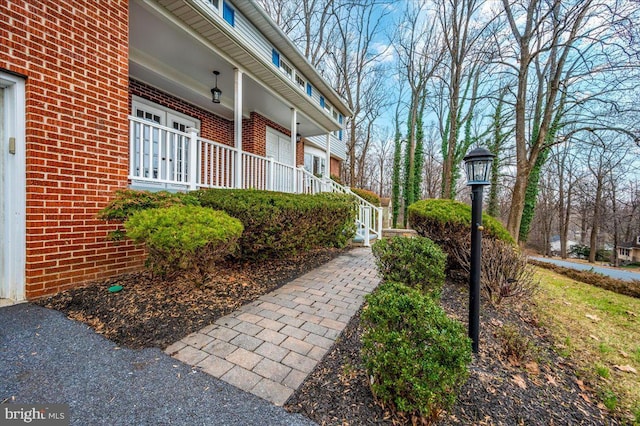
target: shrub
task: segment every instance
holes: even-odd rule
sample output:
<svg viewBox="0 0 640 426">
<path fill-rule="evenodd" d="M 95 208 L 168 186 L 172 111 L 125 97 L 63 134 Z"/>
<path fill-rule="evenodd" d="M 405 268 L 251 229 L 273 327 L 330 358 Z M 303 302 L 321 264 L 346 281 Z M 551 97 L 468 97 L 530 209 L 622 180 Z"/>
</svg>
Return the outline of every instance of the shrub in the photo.
<svg viewBox="0 0 640 426">
<path fill-rule="evenodd" d="M 416 202 L 408 207 L 409 224 L 419 235 L 430 238 L 447 253 L 448 269 L 461 269 L 460 259 L 468 259 L 470 252 L 471 207 L 463 203 L 446 199 L 429 199 Z M 488 215 L 483 215 L 483 238 L 503 241 L 509 244 L 515 244 L 514 240 L 500 222 Z"/>
<path fill-rule="evenodd" d="M 321 247 L 344 247 L 355 233 L 355 221 L 356 207 L 352 196 L 331 193 L 314 195 L 277 193 L 277 192 L 251 190 L 226 190 L 211 189 L 198 191 L 197 195 L 202 206 L 224 211 L 242 222 L 245 230 L 239 241 L 243 257 L 264 258 L 268 256 L 285 256 L 301 251 Z"/>
<path fill-rule="evenodd" d="M 482 239 L 481 280 L 482 290 L 489 301 L 496 307 L 506 300 L 520 301 L 533 296 L 539 287 L 539 283 L 535 278 L 535 272 L 533 267 L 529 265 L 527 256 L 518 251 L 514 246 L 499 240 Z M 470 259 L 468 255 L 460 257 L 458 261 L 464 271 L 470 273 Z"/>
<path fill-rule="evenodd" d="M 442 411 L 452 406 L 455 401 L 458 390 L 468 377 L 468 365 L 471 361 L 471 345 L 461 324 L 447 317 L 444 311 L 428 297 L 402 284 L 389 282 L 381 285 L 373 294 L 366 297 L 368 304 L 363 311 L 362 316 L 364 330 L 362 354 L 365 367 L 372 378 L 371 389 L 377 399 L 404 415 L 416 415 L 429 422 L 436 420 Z"/>
<path fill-rule="evenodd" d="M 445 278 L 445 272 L 446 256 L 439 247 L 428 238 L 420 237 L 411 238 L 397 236 L 390 239 L 383 239 L 376 242 L 372 247 L 372 251 L 376 259 L 376 264 L 384 281 L 391 281 L 400 282 L 411 287 L 415 288 L 432 297 L 439 297 Z"/>
<path fill-rule="evenodd" d="M 510 324 L 506 324 L 497 331 L 497 336 L 501 343 L 503 355 L 514 363 L 517 364 L 522 362 L 534 355 L 536 351 L 535 346 L 529 339 L 521 334 L 517 326 Z"/>
<path fill-rule="evenodd" d="M 123 222 L 136 212 L 149 209 L 170 207 L 176 205 L 187 205 L 198 206 L 199 202 L 197 198 L 191 194 L 181 193 L 172 193 L 165 191 L 153 192 L 137 190 L 125 189 L 123 190 L 117 190 L 114 197 L 105 208 L 98 213 L 98 218 L 102 220 L 122 221 Z"/>
<path fill-rule="evenodd" d="M 380 198 L 377 194 L 372 191 L 367 190 L 358 188 L 354 188 L 350 188 L 352 192 L 362 198 L 366 201 L 379 208 L 381 204 Z"/>
<path fill-rule="evenodd" d="M 331 174 L 330 177 L 330 179 L 337 183 L 341 185 L 343 185 L 343 183 L 340 177 L 334 174 Z"/>
<path fill-rule="evenodd" d="M 579 270 L 568 268 L 542 261 L 537 261 L 529 258 L 528 262 L 533 265 L 551 270 L 557 273 L 567 276 L 572 279 L 615 292 L 619 294 L 640 298 L 640 280 L 636 280 L 630 281 L 620 280 L 597 273 L 592 270 Z"/>
<path fill-rule="evenodd" d="M 168 273 L 182 271 L 192 272 L 196 281 L 200 283 L 204 282 L 215 267 L 215 263 L 234 251 L 243 229 L 241 222 L 222 212 L 196 206 L 173 206 L 166 208 L 160 208 L 144 210 L 133 213 L 125 223 L 127 234 L 135 243 L 145 243 L 149 253 L 147 264 L 154 271 L 164 276 Z"/>
</svg>

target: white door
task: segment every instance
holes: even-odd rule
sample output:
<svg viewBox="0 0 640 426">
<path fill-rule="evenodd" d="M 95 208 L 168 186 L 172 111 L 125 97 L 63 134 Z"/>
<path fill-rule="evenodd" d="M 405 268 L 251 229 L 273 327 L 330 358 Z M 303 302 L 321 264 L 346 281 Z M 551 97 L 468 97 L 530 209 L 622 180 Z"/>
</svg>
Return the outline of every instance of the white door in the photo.
<svg viewBox="0 0 640 426">
<path fill-rule="evenodd" d="M 186 179 L 189 174 L 188 166 L 189 160 L 189 146 L 187 143 L 187 138 L 180 136 L 167 141 L 167 149 L 169 161 L 175 169 L 178 178 L 176 180 L 181 181 Z M 168 125 L 170 127 L 181 132 L 186 133 L 188 128 L 196 128 L 196 122 L 193 120 L 177 116 L 171 113 L 167 113 Z"/>
<path fill-rule="evenodd" d="M 25 236 L 26 228 L 25 215 L 26 193 L 25 164 L 25 108 L 24 79 L 0 72 L 0 307 L 8 301 L 20 301 L 25 299 L 25 274 L 26 240 Z"/>
<path fill-rule="evenodd" d="M 270 128 L 267 128 L 266 135 L 266 156 L 274 158 L 274 160 L 287 165 L 293 165 L 292 156 L 291 138 L 282 133 Z"/>
</svg>

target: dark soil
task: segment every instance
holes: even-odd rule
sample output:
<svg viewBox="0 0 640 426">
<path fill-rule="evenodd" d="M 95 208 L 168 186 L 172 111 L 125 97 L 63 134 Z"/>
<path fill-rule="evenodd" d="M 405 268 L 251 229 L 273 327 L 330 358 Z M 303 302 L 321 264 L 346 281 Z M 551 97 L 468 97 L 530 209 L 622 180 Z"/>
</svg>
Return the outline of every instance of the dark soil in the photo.
<svg viewBox="0 0 640 426">
<path fill-rule="evenodd" d="M 523 307 L 502 307 L 498 310 L 485 303 L 482 308 L 480 350 L 470 367 L 470 377 L 462 389 L 456 404 L 450 412 L 444 413 L 438 425 L 616 425 L 601 405 L 597 406 L 590 388 L 576 377 L 572 365 L 553 351 L 548 337 L 529 310 Z M 302 413 L 322 425 L 369 425 L 410 423 L 411 419 L 399 418 L 377 404 L 370 390 L 366 372 L 362 370 L 360 355 L 362 327 L 356 314 L 332 349 L 286 404 L 288 410 Z M 441 302 L 448 314 L 466 324 L 468 295 L 464 285 L 446 283 Z"/>
<path fill-rule="evenodd" d="M 228 261 L 220 265 L 217 275 L 200 287 L 181 276 L 164 282 L 147 271 L 122 275 L 111 279 L 92 283 L 85 287 L 72 289 L 38 301 L 39 305 L 65 312 L 68 317 L 88 324 L 101 334 L 120 345 L 131 348 L 159 347 L 163 348 L 212 323 L 220 317 L 228 314 L 248 303 L 341 254 L 345 250 L 333 249 L 312 250 L 286 259 L 271 258 L 265 261 Z M 112 294 L 107 290 L 114 285 L 122 285 L 124 290 Z"/>
</svg>

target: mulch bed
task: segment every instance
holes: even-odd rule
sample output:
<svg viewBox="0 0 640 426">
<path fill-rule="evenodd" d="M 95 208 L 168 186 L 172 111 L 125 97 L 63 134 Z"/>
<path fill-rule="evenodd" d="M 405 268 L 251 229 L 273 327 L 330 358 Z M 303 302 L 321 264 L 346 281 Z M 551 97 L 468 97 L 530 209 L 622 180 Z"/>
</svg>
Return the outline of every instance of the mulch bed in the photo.
<svg viewBox="0 0 640 426">
<path fill-rule="evenodd" d="M 88 286 L 69 290 L 36 302 L 42 306 L 65 312 L 68 317 L 88 324 L 101 334 L 120 345 L 131 348 L 159 347 L 163 348 L 212 323 L 217 319 L 229 313 L 343 253 L 341 249 L 324 249 L 310 251 L 285 259 L 271 258 L 264 261 L 244 262 L 228 261 L 220 265 L 217 275 L 200 287 L 188 280 L 180 277 L 165 281 L 155 278 L 147 271 L 122 275 L 111 279 L 92 283 Z M 115 285 L 123 285 L 123 291 L 109 294 L 108 288 Z"/>
<path fill-rule="evenodd" d="M 120 345 L 132 348 L 155 347 L 164 348 L 245 304 L 341 254 L 341 249 L 311 251 L 289 259 L 272 259 L 262 262 L 228 262 L 222 265 L 214 279 L 199 288 L 187 280 L 160 281 L 146 272 L 128 274 L 75 289 L 38 301 L 40 305 L 62 311 L 71 318 L 85 322 L 109 339 Z M 527 307 L 503 307 L 498 310 L 485 303 L 482 307 L 480 352 L 471 365 L 469 378 L 452 410 L 441 417 L 440 425 L 614 425 L 619 424 L 597 405 L 590 388 L 576 377 L 573 366 L 552 350 L 550 339 Z M 359 315 L 355 315 L 334 346 L 294 395 L 287 401 L 287 410 L 302 413 L 322 425 L 359 425 L 407 423 L 411 420 L 396 418 L 376 402 L 370 391 L 366 374 L 361 368 Z M 448 282 L 443 292 L 442 303 L 449 315 L 466 324 L 468 295 L 465 284 Z M 514 327 L 536 347 L 527 357 L 516 359 L 505 352 L 501 331 L 506 327 Z M 121 284 L 125 289 L 117 293 L 108 293 L 108 287 Z"/>
<path fill-rule="evenodd" d="M 462 389 L 457 402 L 451 412 L 444 413 L 438 425 L 618 425 L 595 401 L 595 397 L 588 386 L 576 377 L 572 365 L 553 351 L 548 337 L 530 310 L 523 307 L 503 307 L 498 310 L 485 303 L 482 308 L 480 350 L 470 367 L 470 377 Z M 298 390 L 287 402 L 286 407 L 289 411 L 302 413 L 322 425 L 375 425 L 410 423 L 411 419 L 397 418 L 378 404 L 371 393 L 366 373 L 362 370 L 360 355 L 362 327 L 356 314 L 330 351 Z M 448 282 L 444 289 L 441 302 L 448 314 L 466 324 L 468 297 L 466 285 Z M 517 359 L 505 351 L 504 334 L 501 330 L 515 327 L 532 344 L 527 356 Z"/>
</svg>

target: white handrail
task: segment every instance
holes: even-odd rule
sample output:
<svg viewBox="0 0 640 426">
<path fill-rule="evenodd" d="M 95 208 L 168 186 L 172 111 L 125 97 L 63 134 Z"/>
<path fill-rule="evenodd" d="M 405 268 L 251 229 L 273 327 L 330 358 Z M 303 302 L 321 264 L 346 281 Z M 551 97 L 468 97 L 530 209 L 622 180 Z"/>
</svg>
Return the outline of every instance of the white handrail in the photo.
<svg viewBox="0 0 640 426">
<path fill-rule="evenodd" d="M 334 192 L 352 195 L 357 201 L 357 232 L 363 239 L 365 246 L 369 245 L 372 233 L 380 239 L 382 232 L 382 210 L 356 194 L 347 187 L 341 185 L 328 178 L 319 178 L 306 170 L 301 166 L 297 168 L 268 158 L 246 152 L 239 153 L 237 148 L 199 137 L 195 129 L 190 129 L 189 134 L 150 121 L 130 116 L 130 157 L 129 178 L 134 182 L 140 183 L 145 186 L 190 190 L 197 188 L 233 188 L 237 187 L 236 174 L 237 159 L 240 154 L 243 188 L 250 188 L 283 192 L 294 192 L 313 194 L 324 192 Z"/>
</svg>

